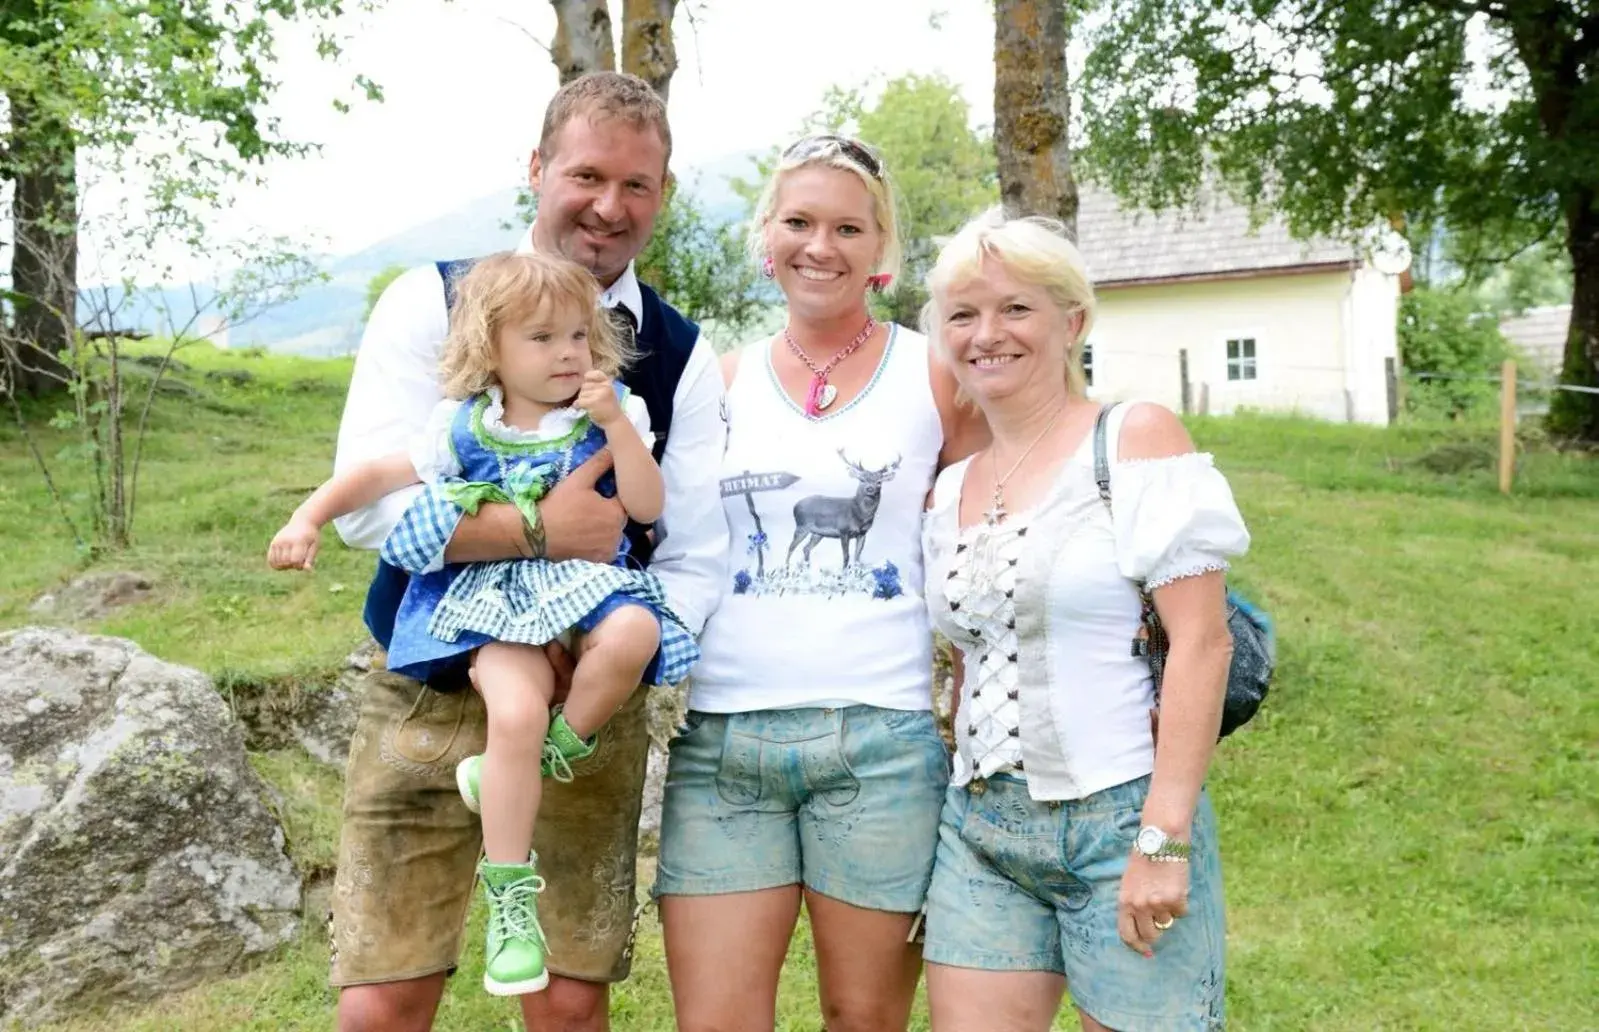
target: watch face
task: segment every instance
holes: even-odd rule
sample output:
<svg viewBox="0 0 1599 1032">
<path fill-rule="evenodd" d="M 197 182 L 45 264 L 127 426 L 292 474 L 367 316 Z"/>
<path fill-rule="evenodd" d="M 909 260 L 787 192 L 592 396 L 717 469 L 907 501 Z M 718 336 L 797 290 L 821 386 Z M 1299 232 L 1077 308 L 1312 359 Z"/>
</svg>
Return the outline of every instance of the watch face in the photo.
<svg viewBox="0 0 1599 1032">
<path fill-rule="evenodd" d="M 1139 831 L 1136 840 L 1136 846 L 1141 853 L 1147 856 L 1155 854 L 1164 844 L 1167 836 L 1158 828 L 1151 826 L 1146 826 Z"/>
</svg>

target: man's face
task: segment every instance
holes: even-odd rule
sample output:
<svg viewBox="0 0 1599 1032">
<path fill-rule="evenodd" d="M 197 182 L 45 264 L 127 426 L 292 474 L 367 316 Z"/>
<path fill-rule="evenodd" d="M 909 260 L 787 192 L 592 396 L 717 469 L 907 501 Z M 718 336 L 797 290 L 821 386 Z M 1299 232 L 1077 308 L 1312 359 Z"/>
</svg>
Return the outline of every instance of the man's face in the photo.
<svg viewBox="0 0 1599 1032">
<path fill-rule="evenodd" d="M 536 151 L 530 164 L 530 186 L 539 198 L 534 230 L 535 247 L 547 253 L 558 253 L 588 268 L 603 285 L 610 286 L 645 246 L 664 201 L 666 152 L 664 142 L 653 128 L 636 129 L 623 119 L 579 113 L 557 132 L 547 164 Z"/>
</svg>

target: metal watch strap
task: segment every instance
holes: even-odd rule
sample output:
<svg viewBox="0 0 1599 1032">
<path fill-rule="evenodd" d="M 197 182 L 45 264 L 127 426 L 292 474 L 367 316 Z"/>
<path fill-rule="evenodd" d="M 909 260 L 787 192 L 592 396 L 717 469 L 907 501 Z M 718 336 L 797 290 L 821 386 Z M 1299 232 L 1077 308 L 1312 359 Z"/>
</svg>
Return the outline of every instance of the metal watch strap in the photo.
<svg viewBox="0 0 1599 1032">
<path fill-rule="evenodd" d="M 1158 827 L 1146 825 L 1140 829 L 1135 839 L 1135 848 L 1140 855 L 1153 862 L 1189 862 L 1192 850 L 1191 845 L 1175 838 Z M 1150 851 L 1143 842 L 1146 836 L 1158 837 L 1160 844 Z"/>
<path fill-rule="evenodd" d="M 1191 855 L 1191 844 L 1168 837 L 1166 841 L 1152 854 L 1146 854 L 1147 858 L 1155 862 L 1186 863 L 1190 861 Z"/>
</svg>

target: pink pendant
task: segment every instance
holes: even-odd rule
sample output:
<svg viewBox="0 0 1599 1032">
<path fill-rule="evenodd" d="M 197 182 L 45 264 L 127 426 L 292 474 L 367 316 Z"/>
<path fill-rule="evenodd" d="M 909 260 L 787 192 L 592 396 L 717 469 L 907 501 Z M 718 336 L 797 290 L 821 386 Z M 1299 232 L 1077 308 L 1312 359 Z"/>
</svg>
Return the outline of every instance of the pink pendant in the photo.
<svg viewBox="0 0 1599 1032">
<path fill-rule="evenodd" d="M 806 398 L 805 409 L 806 416 L 815 417 L 820 414 L 822 406 L 821 401 L 826 381 L 820 376 L 813 376 Z"/>
</svg>

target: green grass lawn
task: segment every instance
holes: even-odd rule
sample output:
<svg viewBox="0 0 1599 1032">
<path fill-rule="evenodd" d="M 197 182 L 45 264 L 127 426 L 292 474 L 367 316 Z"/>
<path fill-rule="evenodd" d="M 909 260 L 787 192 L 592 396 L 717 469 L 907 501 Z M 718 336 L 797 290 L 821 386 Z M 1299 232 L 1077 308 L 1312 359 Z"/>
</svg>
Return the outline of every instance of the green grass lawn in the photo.
<svg viewBox="0 0 1599 1032">
<path fill-rule="evenodd" d="M 1599 1029 L 1599 489 L 1599 461 L 1530 450 L 1521 458 L 1515 495 L 1497 495 L 1488 432 L 1464 427 L 1362 428 L 1260 416 L 1194 420 L 1192 430 L 1230 476 L 1255 539 L 1234 580 L 1278 618 L 1282 668 L 1264 715 L 1220 749 L 1211 785 L 1222 823 L 1229 907 L 1229 1011 L 1236 1029 Z M 94 565 L 145 572 L 158 579 L 157 601 L 118 612 L 92 629 L 132 638 L 157 655 L 244 682 L 326 675 L 361 638 L 359 604 L 372 557 L 343 550 L 329 532 L 314 575 L 273 574 L 264 567 L 265 543 L 299 498 L 327 472 L 349 364 L 191 350 L 182 354 L 198 396 L 170 399 L 156 411 L 131 552 Z M 51 1027 L 57 1029 L 327 1029 L 332 1019 L 322 927 L 308 920 L 302 940 L 257 969 L 152 1006 Z M 12 426 L 0 430 L 0 627 L 29 623 L 28 601 L 82 569 Z M 283 790 L 283 814 L 295 859 L 312 871 L 330 866 L 337 829 L 338 776 L 293 750 L 256 756 L 257 768 Z M 618 1029 L 672 1028 L 658 927 L 646 917 L 634 977 L 614 997 Z M 513 1006 L 483 996 L 472 952 L 436 1026 L 442 1030 L 516 1029 Z M 816 1030 L 815 974 L 802 931 L 783 982 L 780 1028 Z M 247 384 L 205 378 L 206 370 L 248 370 Z"/>
</svg>

